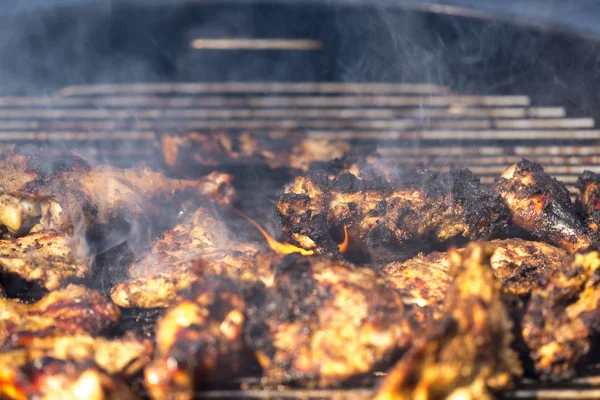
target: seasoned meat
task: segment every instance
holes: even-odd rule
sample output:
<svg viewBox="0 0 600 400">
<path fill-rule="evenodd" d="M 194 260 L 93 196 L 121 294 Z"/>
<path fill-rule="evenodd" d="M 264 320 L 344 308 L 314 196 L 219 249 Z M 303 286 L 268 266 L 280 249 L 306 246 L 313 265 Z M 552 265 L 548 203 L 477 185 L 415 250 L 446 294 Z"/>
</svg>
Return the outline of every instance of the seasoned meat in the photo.
<svg viewBox="0 0 600 400">
<path fill-rule="evenodd" d="M 83 286 L 71 284 L 66 287 L 49 293 L 37 302 L 30 304 L 23 303 L 15 299 L 0 299 L 0 348 L 18 346 L 22 341 L 26 341 L 33 337 L 40 337 L 63 334 L 88 333 L 92 335 L 98 334 L 117 323 L 120 314 L 117 307 L 103 298 L 99 293 Z"/>
<path fill-rule="evenodd" d="M 434 252 L 427 255 L 421 254 L 403 262 L 393 262 L 386 265 L 382 271 L 388 280 L 399 292 L 407 309 L 407 313 L 416 328 L 426 329 L 444 316 L 444 303 L 447 292 L 452 283 L 450 268 L 451 253 L 447 252 Z M 510 239 L 498 239 L 483 243 L 491 250 L 490 263 L 495 276 L 501 283 L 502 290 L 507 300 L 514 298 L 527 298 L 534 289 L 544 284 L 546 277 L 561 266 L 567 256 L 564 250 L 545 243 L 514 238 Z M 457 249 L 461 254 L 465 249 Z"/>
<path fill-rule="evenodd" d="M 173 304 L 194 281 L 199 271 L 194 272 L 193 262 L 202 263 L 202 272 L 206 275 L 217 275 L 248 282 L 257 282 L 268 277 L 256 259 L 259 255 L 259 247 L 251 243 L 242 243 L 232 240 L 227 228 L 210 208 L 200 207 L 191 218 L 167 231 L 160 238 L 156 240 L 150 253 L 144 255 L 130 267 L 130 279 L 113 287 L 111 293 L 112 300 L 121 307 L 139 307 L 143 308 L 164 307 Z"/>
<path fill-rule="evenodd" d="M 513 377 L 522 373 L 518 356 L 511 348 L 513 337 L 511 332 L 512 322 L 503 303 L 500 282 L 495 279 L 490 261 L 493 249 L 484 244 L 471 244 L 463 253 L 451 251 L 450 258 L 453 282 L 448 291 L 444 307 L 446 314 L 437 324 L 433 324 L 427 337 L 406 353 L 387 375 L 379 389 L 376 400 L 393 399 L 493 399 L 490 390 L 503 389 L 510 385 Z"/>
<path fill-rule="evenodd" d="M 371 249 L 385 245 L 412 245 L 407 248 L 413 248 L 425 241 L 434 243 L 447 242 L 454 239 L 481 239 L 490 238 L 505 231 L 509 221 L 509 212 L 501 198 L 491 190 L 481 185 L 478 178 L 468 171 L 456 170 L 449 173 L 437 173 L 429 171 L 415 170 L 389 180 L 384 176 L 371 176 L 380 172 L 376 169 L 361 178 L 347 171 L 338 175 L 317 171 L 298 177 L 280 199 L 277 206 L 287 238 L 305 249 L 313 249 L 318 253 L 337 252 L 337 241 L 333 239 L 332 233 L 346 226 L 352 241 L 366 244 Z"/>
<path fill-rule="evenodd" d="M 33 399 L 48 400 L 68 399 L 73 400 L 133 400 L 139 397 L 121 380 L 108 374 L 98 367 L 84 363 L 68 362 L 49 358 L 45 358 L 28 361 L 23 351 L 18 350 L 10 353 L 0 353 L 0 397 L 4 399 L 15 400 Z"/>
<path fill-rule="evenodd" d="M 579 196 L 579 204 L 587 216 L 589 227 L 596 233 L 600 232 L 600 176 L 594 172 L 588 171 L 584 171 L 579 177 L 576 185 L 580 193 Z"/>
<path fill-rule="evenodd" d="M 161 136 L 161 147 L 165 164 L 172 169 L 186 176 L 196 170 L 236 164 L 265 164 L 272 168 L 291 168 L 303 170 L 307 170 L 312 163 L 329 161 L 343 156 L 351 148 L 348 142 L 338 139 L 317 139 L 309 138 L 299 133 L 272 132 L 268 135 L 264 134 L 225 132 L 218 131 L 203 133 L 195 132 L 182 135 L 169 134 Z"/>
<path fill-rule="evenodd" d="M 540 165 L 529 161 L 524 160 L 509 167 L 495 183 L 494 190 L 501 195 L 508 205 L 511 212 L 513 223 L 522 229 L 540 239 L 559 246 L 568 251 L 573 252 L 589 248 L 595 241 L 595 237 L 577 216 L 566 187 L 561 183 L 547 174 Z"/>
<path fill-rule="evenodd" d="M 82 229 L 87 232 L 96 224 L 106 224 L 116 217 L 128 222 L 147 219 L 158 215 L 162 212 L 177 212 L 180 207 L 188 202 L 194 203 L 201 197 L 208 198 L 218 203 L 229 203 L 234 199 L 235 193 L 231 183 L 232 176 L 216 172 L 198 180 L 183 180 L 171 179 L 146 167 L 122 169 L 105 166 L 89 167 L 77 163 L 68 168 L 57 168 L 49 171 L 36 164 L 35 158 L 12 152 L 0 155 L 0 180 L 5 183 L 0 189 L 0 227 L 14 235 L 21 235 L 37 222 L 44 229 L 53 229 L 73 235 L 75 230 Z"/>
<path fill-rule="evenodd" d="M 265 380 L 272 383 L 293 382 L 326 386 L 335 385 L 370 372 L 390 362 L 391 358 L 411 340 L 411 327 L 404 317 L 404 308 L 400 297 L 381 275 L 370 269 L 362 269 L 342 261 L 319 257 L 288 256 L 282 262 L 274 264 L 275 277 L 272 284 L 264 290 L 257 289 L 255 293 L 248 298 L 249 306 L 245 328 L 246 343 L 254 352 L 264 371 Z"/>
<path fill-rule="evenodd" d="M 546 285 L 533 291 L 529 305 L 522 322 L 522 331 L 523 337 L 528 346 L 537 371 L 543 378 L 563 378 L 569 376 L 590 351 L 600 332 L 600 290 L 598 286 L 600 271 L 600 256 L 596 250 L 585 254 L 575 254 L 550 276 Z"/>
<path fill-rule="evenodd" d="M 55 290 L 69 282 L 87 278 L 92 260 L 86 253 L 85 248 L 78 243 L 75 238 L 70 238 L 53 230 L 38 231 L 16 239 L 0 240 L 0 271 L 4 274 L 15 274 L 25 281 L 34 282 L 49 290 Z"/>
<path fill-rule="evenodd" d="M 226 279 L 215 279 L 209 278 L 196 283 L 191 292 L 194 293 L 167 310 L 158 323 L 156 331 L 157 355 L 145 371 L 145 382 L 152 399 L 162 399 L 174 396 L 178 399 L 192 399 L 203 386 L 212 382 L 223 382 L 237 374 L 242 366 L 244 357 L 243 326 L 245 319 L 244 314 L 246 305 L 243 297 L 236 286 Z"/>
</svg>

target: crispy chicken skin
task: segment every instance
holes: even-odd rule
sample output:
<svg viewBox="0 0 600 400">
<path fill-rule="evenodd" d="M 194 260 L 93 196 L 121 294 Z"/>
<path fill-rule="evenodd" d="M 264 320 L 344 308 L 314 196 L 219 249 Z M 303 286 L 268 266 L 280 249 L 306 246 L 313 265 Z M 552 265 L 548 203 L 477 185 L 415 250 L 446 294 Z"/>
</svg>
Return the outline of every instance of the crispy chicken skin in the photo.
<svg viewBox="0 0 600 400">
<path fill-rule="evenodd" d="M 600 272 L 600 256 L 596 250 L 585 254 L 575 254 L 550 276 L 546 285 L 533 291 L 529 305 L 522 321 L 522 335 L 530 350 L 530 354 L 535 364 L 536 371 L 544 378 L 564 378 L 572 375 L 575 369 L 588 353 L 594 344 L 600 331 L 600 291 L 598 287 Z"/>
<path fill-rule="evenodd" d="M 42 229 L 53 229 L 73 235 L 75 230 L 83 228 L 87 231 L 96 224 L 105 224 L 116 218 L 123 218 L 127 221 L 151 217 L 167 210 L 172 211 L 187 202 L 196 202 L 201 196 L 218 203 L 230 203 L 235 197 L 231 175 L 216 172 L 197 180 L 171 179 L 146 167 L 138 167 L 130 169 L 122 169 L 105 166 L 88 167 L 79 162 L 63 168 L 57 167 L 49 171 L 39 166 L 35 159 L 9 150 L 0 153 L 0 181 L 4 183 L 0 188 L 0 227 L 13 235 L 21 235 L 38 222 Z"/>
<path fill-rule="evenodd" d="M 244 314 L 246 306 L 244 298 L 237 287 L 228 280 L 209 278 L 196 283 L 192 291 L 196 295 L 191 295 L 167 310 L 158 323 L 156 331 L 157 351 L 156 357 L 145 370 L 145 381 L 151 397 L 155 399 L 173 398 L 182 399 L 192 399 L 204 384 L 215 382 L 223 382 L 237 374 L 240 370 L 244 356 L 243 327 L 245 320 Z"/>
<path fill-rule="evenodd" d="M 14 239 L 0 240 L 0 270 L 2 274 L 13 274 L 28 282 L 34 282 L 48 290 L 55 290 L 69 282 L 81 280 L 87 277 L 89 273 L 89 268 L 92 262 L 91 257 L 85 255 L 85 250 L 77 242 L 75 238 L 70 238 L 53 230 L 46 230 L 33 233 Z"/>
<path fill-rule="evenodd" d="M 425 329 L 443 317 L 445 296 L 453 280 L 450 270 L 451 252 L 434 252 L 427 255 L 421 254 L 403 262 L 393 262 L 386 265 L 382 272 L 393 286 L 398 290 L 403 299 L 408 315 L 416 328 Z M 509 298 L 527 298 L 534 289 L 544 285 L 546 277 L 561 266 L 567 256 L 564 250 L 542 242 L 529 241 L 517 238 L 498 239 L 483 243 L 491 250 L 490 263 L 496 279 L 500 281 L 503 293 Z M 461 254 L 465 249 L 457 249 Z"/>
<path fill-rule="evenodd" d="M 103 298 L 100 293 L 79 285 L 70 284 L 66 287 L 49 293 L 37 302 L 30 304 L 23 303 L 15 299 L 0 299 L 0 348 L 9 348 L 20 345 L 24 341 L 28 341 L 32 337 L 41 337 L 60 334 L 88 333 L 92 335 L 98 334 L 117 323 L 120 315 L 119 308 Z"/>
<path fill-rule="evenodd" d="M 323 386 L 335 385 L 370 372 L 389 363 L 394 355 L 409 343 L 412 333 L 410 325 L 404 318 L 404 308 L 400 297 L 381 275 L 370 269 L 362 269 L 342 261 L 318 257 L 287 256 L 282 262 L 274 264 L 274 280 L 272 285 L 263 290 L 258 289 L 250 298 L 245 327 L 246 344 L 252 349 L 263 369 L 265 382 L 274 383 L 292 382 Z"/>
<path fill-rule="evenodd" d="M 335 174 L 317 170 L 296 178 L 280 199 L 277 206 L 286 237 L 301 247 L 314 250 L 318 253 L 337 252 L 337 242 L 332 237 L 332 232 L 347 227 L 352 240 L 364 244 L 370 249 L 389 244 L 396 245 L 419 244 L 425 240 L 431 242 L 447 242 L 454 239 L 481 239 L 490 238 L 504 232 L 509 224 L 509 212 L 502 200 L 496 193 L 481 185 L 478 178 L 468 171 L 456 169 L 449 173 L 439 173 L 422 170 L 414 170 L 400 176 L 388 178 L 377 168 L 372 166 L 368 173 L 361 171 L 365 177 L 361 178 L 350 172 Z"/>
<path fill-rule="evenodd" d="M 559 246 L 568 251 L 573 252 L 589 248 L 595 241 L 595 237 L 584 223 L 578 218 L 566 187 L 560 182 L 548 175 L 539 164 L 524 160 L 507 169 L 495 183 L 494 190 L 501 195 L 508 205 L 515 225 L 528 232 L 540 239 Z"/>
<path fill-rule="evenodd" d="M 122 380 L 108 374 L 96 366 L 84 363 L 67 362 L 50 358 L 45 358 L 28 361 L 23 351 L 16 350 L 11 353 L 0 353 L 0 397 L 4 399 L 15 400 L 37 399 L 44 400 L 131 400 L 139 398 Z"/>
<path fill-rule="evenodd" d="M 511 384 L 513 377 L 522 373 L 518 356 L 511 348 L 512 339 L 512 322 L 503 303 L 500 282 L 495 279 L 489 259 L 494 249 L 484 244 L 470 244 L 464 252 L 451 252 L 450 259 L 453 281 L 448 291 L 444 306 L 446 314 L 439 323 L 432 325 L 428 337 L 410 349 L 391 370 L 380 387 L 375 400 L 402 399 L 494 399 L 490 391 L 505 388 Z"/>
<path fill-rule="evenodd" d="M 201 207 L 188 219 L 167 231 L 154 242 L 152 250 L 142 256 L 130 266 L 130 279 L 114 286 L 111 291 L 111 297 L 115 303 L 122 307 L 138 307 L 143 308 L 166 307 L 174 303 L 185 290 L 189 288 L 199 274 L 222 276 L 244 282 L 255 283 L 268 278 L 269 274 L 257 260 L 260 255 L 258 246 L 251 243 L 242 243 L 232 240 L 229 230 L 210 207 Z"/>
<path fill-rule="evenodd" d="M 165 164 L 170 168 L 186 176 L 195 171 L 234 164 L 265 164 L 272 168 L 290 168 L 302 170 L 307 170 L 312 163 L 319 162 L 325 162 L 341 157 L 352 148 L 347 141 L 336 139 L 313 139 L 294 132 L 272 132 L 268 135 L 262 135 L 245 132 L 239 133 L 218 131 L 205 133 L 195 132 L 183 135 L 167 134 L 161 136 L 161 148 Z"/>
<path fill-rule="evenodd" d="M 594 172 L 588 171 L 584 171 L 579 177 L 576 185 L 580 193 L 578 200 L 579 204 L 585 213 L 588 219 L 588 226 L 595 232 L 600 232 L 600 176 Z"/>
</svg>

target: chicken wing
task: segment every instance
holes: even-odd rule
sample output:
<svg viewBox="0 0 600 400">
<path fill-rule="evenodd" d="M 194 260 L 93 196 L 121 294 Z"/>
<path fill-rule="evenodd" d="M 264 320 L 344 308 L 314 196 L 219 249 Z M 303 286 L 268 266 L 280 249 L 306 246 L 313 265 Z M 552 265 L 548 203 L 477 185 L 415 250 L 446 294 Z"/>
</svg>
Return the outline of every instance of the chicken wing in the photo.
<svg viewBox="0 0 600 400">
<path fill-rule="evenodd" d="M 410 324 L 404 317 L 404 308 L 400 297 L 381 275 L 370 269 L 362 269 L 342 261 L 318 257 L 289 256 L 272 266 L 275 274 L 273 283 L 264 290 L 257 289 L 248 299 L 247 321 L 245 325 L 246 344 L 253 350 L 264 371 L 265 381 L 272 383 L 292 382 L 325 386 L 336 385 L 368 373 L 389 363 L 396 353 L 407 346 L 411 339 L 412 332 Z"/>
<path fill-rule="evenodd" d="M 415 170 L 389 180 L 384 176 L 376 169 L 361 178 L 347 171 L 338 175 L 317 171 L 298 177 L 280 199 L 277 207 L 284 231 L 289 239 L 301 247 L 314 250 L 318 253 L 337 252 L 337 241 L 333 237 L 334 232 L 340 231 L 345 225 L 353 242 L 363 243 L 370 249 L 390 244 L 403 245 L 409 249 L 416 248 L 423 243 L 435 243 L 446 242 L 456 239 L 485 239 L 498 235 L 506 230 L 510 219 L 508 210 L 500 197 L 488 188 L 481 185 L 478 178 L 468 171 L 456 169 L 449 173 L 437 173 L 429 171 Z"/>
<path fill-rule="evenodd" d="M 226 276 L 240 281 L 258 282 L 269 277 L 256 259 L 259 255 L 259 247 L 251 243 L 240 243 L 231 239 L 230 233 L 225 225 L 210 208 L 200 207 L 189 220 L 177 225 L 156 240 L 150 253 L 144 255 L 130 267 L 130 279 L 114 286 L 111 291 L 111 297 L 115 303 L 122 307 L 139 307 L 144 308 L 165 307 L 174 303 L 180 296 L 195 280 L 200 270 L 206 275 Z M 195 261 L 203 266 L 195 271 L 193 267 Z"/>
<path fill-rule="evenodd" d="M 493 399 L 491 391 L 505 388 L 511 384 L 513 377 L 522 373 L 518 356 L 511 348 L 513 337 L 511 332 L 512 322 L 503 303 L 500 283 L 495 279 L 489 260 L 493 250 L 484 244 L 472 244 L 463 253 L 453 251 L 450 255 L 452 273 L 454 280 L 448 291 L 444 308 L 447 313 L 440 322 L 432 326 L 428 337 L 404 355 L 388 374 L 379 389 L 376 400 L 422 399 Z"/>
<path fill-rule="evenodd" d="M 169 134 L 161 136 L 161 147 L 165 164 L 172 169 L 185 176 L 189 176 L 192 171 L 203 171 L 217 167 L 235 164 L 265 164 L 272 168 L 291 168 L 305 170 L 313 163 L 329 161 L 342 156 L 352 148 L 347 141 L 336 139 L 314 139 L 295 132 L 272 132 L 268 135 L 262 135 L 245 132 L 218 132 L 203 133 L 195 132 L 182 135 Z"/>
<path fill-rule="evenodd" d="M 212 382 L 223 382 L 237 374 L 244 361 L 245 348 L 243 337 L 244 314 L 246 306 L 244 298 L 236 285 L 226 279 L 215 279 L 209 278 L 196 283 L 192 291 L 193 295 L 180 301 L 174 306 L 167 310 L 158 323 L 156 331 L 157 355 L 145 371 L 145 382 L 150 394 L 153 399 L 175 398 L 180 399 L 192 399 L 203 386 Z"/>
<path fill-rule="evenodd" d="M 107 301 L 97 292 L 82 286 L 71 284 L 66 287 L 49 293 L 37 302 L 30 304 L 23 303 L 15 299 L 0 299 L 0 348 L 11 348 L 32 337 L 41 337 L 59 334 L 89 333 L 93 335 L 98 334 L 117 323 L 120 314 L 118 307 Z"/>
<path fill-rule="evenodd" d="M 564 378 L 572 375 L 576 368 L 589 353 L 600 332 L 600 291 L 598 287 L 600 272 L 600 256 L 596 250 L 583 254 L 576 254 L 569 259 L 549 277 L 546 285 L 533 291 L 529 305 L 522 321 L 522 335 L 530 350 L 530 354 L 535 364 L 536 371 L 544 378 Z"/>
<path fill-rule="evenodd" d="M 540 239 L 559 246 L 570 252 L 587 249 L 597 240 L 584 223 L 578 218 L 566 187 L 561 183 L 547 174 L 540 165 L 529 161 L 523 160 L 507 169 L 495 183 L 494 190 L 501 195 L 508 205 L 512 216 L 513 223 L 522 229 Z"/>
<path fill-rule="evenodd" d="M 67 283 L 83 279 L 88 276 L 91 263 L 91 257 L 87 256 L 84 248 L 78 244 L 76 238 L 70 238 L 53 230 L 47 230 L 29 234 L 15 239 L 0 240 L 0 273 L 5 274 L 13 274 L 28 282 L 34 282 L 48 290 L 55 290 Z"/>
</svg>

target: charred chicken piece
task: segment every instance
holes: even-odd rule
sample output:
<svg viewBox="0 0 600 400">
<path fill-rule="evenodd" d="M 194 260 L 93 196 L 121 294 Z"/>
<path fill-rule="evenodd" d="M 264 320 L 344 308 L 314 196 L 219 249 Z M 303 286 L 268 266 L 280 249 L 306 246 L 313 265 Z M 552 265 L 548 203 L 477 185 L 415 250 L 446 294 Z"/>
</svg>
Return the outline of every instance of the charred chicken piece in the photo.
<svg viewBox="0 0 600 400">
<path fill-rule="evenodd" d="M 264 371 L 265 381 L 272 383 L 293 382 L 312 385 L 327 386 L 336 385 L 368 373 L 391 362 L 391 358 L 411 340 L 412 331 L 409 322 L 404 319 L 404 308 L 400 297 L 381 275 L 370 269 L 362 269 L 342 261 L 318 257 L 289 256 L 273 267 L 275 272 L 273 284 L 262 292 L 259 288 L 249 299 L 250 303 L 245 328 L 246 342 L 255 354 Z"/>
<path fill-rule="evenodd" d="M 49 358 L 82 364 L 91 362 L 106 372 L 112 375 L 118 375 L 124 378 L 133 376 L 142 370 L 149 361 L 153 351 L 153 345 L 150 340 L 141 338 L 128 331 L 122 338 L 110 339 L 102 337 L 94 337 L 88 334 L 79 333 L 71 335 L 64 335 L 44 337 L 34 337 L 24 340 L 20 344 L 21 348 L 25 349 L 27 359 L 32 361 L 39 359 Z"/>
<path fill-rule="evenodd" d="M 150 365 L 145 370 L 145 382 L 150 394 L 153 399 L 175 398 L 180 399 L 192 399 L 202 387 L 208 383 L 223 382 L 236 375 L 244 361 L 243 325 L 245 321 L 244 315 L 246 304 L 242 295 L 233 283 L 225 279 L 214 279 L 210 278 L 196 283 L 192 291 L 195 295 L 182 300 L 166 311 L 158 323 L 156 331 L 157 355 Z"/>
<path fill-rule="evenodd" d="M 23 303 L 15 299 L 0 299 L 0 348 L 10 348 L 16 346 L 32 337 L 41 337 L 60 334 L 88 333 L 92 335 L 98 334 L 117 323 L 120 313 L 117 307 L 103 298 L 100 293 L 79 285 L 70 284 L 66 287 L 49 293 L 38 301 L 32 304 Z"/>
<path fill-rule="evenodd" d="M 23 349 L 7 353 L 0 353 L 0 397 L 4 399 L 15 400 L 33 399 L 50 400 L 68 399 L 73 400 L 131 400 L 139 398 L 125 382 L 106 373 L 96 366 L 47 358 L 28 361 Z"/>
<path fill-rule="evenodd" d="M 514 224 L 538 238 L 556 245 L 570 252 L 587 249 L 595 242 L 595 238 L 587 227 L 578 218 L 566 187 L 561 183 L 547 174 L 540 165 L 529 161 L 523 160 L 507 169 L 495 183 L 494 190 L 502 196 L 510 209 Z"/>
<path fill-rule="evenodd" d="M 445 298 L 453 279 L 450 270 L 451 252 L 434 252 L 427 255 L 421 254 L 403 262 L 393 262 L 385 266 L 382 271 L 391 284 L 398 290 L 403 299 L 407 312 L 417 329 L 425 329 L 443 317 Z M 559 269 L 567 256 L 564 250 L 542 242 L 529 241 L 517 238 L 498 239 L 483 243 L 491 250 L 490 263 L 495 277 L 500 281 L 505 300 L 521 299 L 526 300 L 533 290 L 544 285 L 546 279 L 554 270 Z M 464 248 L 455 250 L 462 254 Z"/>
<path fill-rule="evenodd" d="M 200 133 L 196 132 L 183 135 L 168 134 L 161 137 L 161 145 L 163 157 L 166 165 L 185 176 L 195 169 L 204 170 L 234 164 L 265 164 L 272 168 L 290 168 L 302 170 L 307 170 L 312 163 L 329 161 L 343 156 L 351 147 L 349 143 L 343 140 L 335 139 L 312 139 L 295 132 L 273 132 L 269 135 L 262 135 L 245 132 L 218 132 Z"/>
<path fill-rule="evenodd" d="M 151 252 L 142 256 L 130 268 L 130 279 L 114 286 L 111 291 L 112 300 L 121 307 L 138 307 L 143 308 L 166 307 L 174 303 L 195 280 L 198 274 L 224 276 L 240 281 L 255 283 L 268 278 L 268 274 L 256 260 L 259 255 L 259 247 L 250 243 L 240 243 L 231 239 L 227 228 L 210 208 L 200 207 L 190 219 L 172 228 L 155 241 Z M 195 272 L 193 266 L 195 262 L 203 266 Z"/>
<path fill-rule="evenodd" d="M 0 227 L 12 235 L 20 236 L 37 223 L 44 229 L 53 229 L 73 235 L 75 230 L 89 231 L 92 226 L 108 222 L 112 219 L 122 217 L 127 221 L 155 216 L 166 210 L 176 210 L 187 202 L 195 203 L 201 196 L 218 203 L 230 203 L 236 195 L 231 184 L 232 176 L 216 172 L 198 180 L 185 180 L 171 179 L 146 167 L 123 169 L 101 166 L 91 168 L 80 163 L 73 163 L 67 166 L 41 165 L 36 156 L 27 156 L 9 149 L 0 155 L 0 180 L 5 183 L 0 190 Z"/>
<path fill-rule="evenodd" d="M 600 176 L 597 174 L 590 171 L 584 171 L 579 177 L 576 185 L 580 193 L 579 198 L 579 204 L 588 218 L 588 224 L 592 231 L 597 233 L 600 232 Z"/>
<path fill-rule="evenodd" d="M 589 353 L 600 332 L 600 290 L 598 286 L 600 273 L 600 256 L 596 250 L 585 254 L 576 254 L 569 259 L 549 277 L 547 285 L 533 291 L 529 305 L 522 322 L 522 331 L 523 337 L 528 346 L 537 371 L 543 378 L 564 378 L 570 376 Z"/>
<path fill-rule="evenodd" d="M 415 170 L 390 180 L 378 175 L 382 167 L 363 173 L 366 178 L 361 178 L 347 171 L 338 175 L 316 171 L 297 178 L 280 199 L 277 206 L 287 238 L 301 247 L 314 250 L 318 253 L 337 252 L 337 241 L 333 239 L 331 232 L 340 231 L 345 225 L 353 241 L 365 244 L 370 249 L 380 246 L 418 244 L 424 242 L 447 242 L 454 239 L 481 239 L 490 238 L 506 231 L 509 221 L 509 212 L 500 196 L 480 184 L 479 179 L 467 170 L 454 170 L 448 174 L 422 170 Z"/>
<path fill-rule="evenodd" d="M 72 238 L 52 230 L 47 230 L 28 234 L 20 238 L 0 240 L 0 273 L 5 274 L 13 274 L 28 282 L 34 282 L 49 290 L 55 290 L 69 282 L 81 280 L 87 277 L 92 260 L 89 256 L 85 255 L 85 250 L 77 243 L 76 238 Z"/>
<path fill-rule="evenodd" d="M 504 306 L 500 284 L 494 277 L 490 259 L 493 250 L 488 245 L 472 244 L 463 253 L 455 252 L 450 253 L 452 272 L 454 279 L 445 301 L 446 314 L 440 322 L 432 326 L 429 336 L 403 356 L 388 374 L 379 389 L 376 399 L 412 399 L 416 398 L 439 399 L 459 398 L 464 399 L 493 399 L 491 391 L 505 388 L 511 384 L 512 378 L 522 373 L 518 356 L 511 348 L 512 339 L 512 322 Z"/>
</svg>

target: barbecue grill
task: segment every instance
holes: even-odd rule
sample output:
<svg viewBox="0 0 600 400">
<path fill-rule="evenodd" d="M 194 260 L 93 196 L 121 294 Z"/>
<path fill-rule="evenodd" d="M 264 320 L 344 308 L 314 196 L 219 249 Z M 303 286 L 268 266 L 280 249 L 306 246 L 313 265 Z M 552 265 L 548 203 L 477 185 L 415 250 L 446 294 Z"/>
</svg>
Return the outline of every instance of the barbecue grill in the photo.
<svg viewBox="0 0 600 400">
<path fill-rule="evenodd" d="M 445 172 L 454 166 L 468 168 L 490 184 L 507 166 L 524 158 L 541 163 L 575 195 L 577 178 L 585 169 L 600 173 L 600 133 L 595 124 L 600 108 L 596 106 L 600 83 L 597 67 L 599 35 L 541 21 L 513 21 L 484 7 L 476 10 L 432 5 L 384 2 L 375 6 L 361 2 L 297 3 L 262 2 L 232 4 L 176 1 L 167 5 L 153 2 L 94 3 L 11 17 L 2 28 L 0 50 L 6 62 L 0 70 L 0 141 L 26 147 L 31 144 L 67 149 L 90 163 L 129 167 L 142 162 L 161 168 L 160 135 L 176 132 L 249 132 L 269 138 L 284 132 L 316 138 L 343 138 L 354 144 L 374 146 L 387 162 L 401 167 L 420 166 Z M 291 388 L 263 389 L 258 378 L 248 377 L 234 382 L 235 389 L 214 389 L 201 394 L 206 398 L 309 399 L 369 398 L 373 391 L 363 387 L 334 390 L 314 390 Z M 545 387 L 532 380 L 523 380 L 517 388 L 502 394 L 507 398 L 598 398 L 600 393 L 597 368 L 593 366 L 580 377 Z"/>
</svg>

